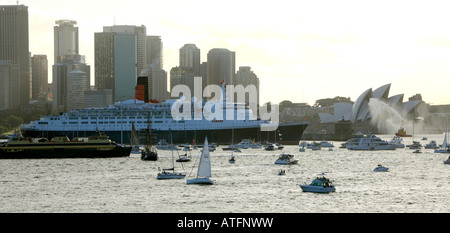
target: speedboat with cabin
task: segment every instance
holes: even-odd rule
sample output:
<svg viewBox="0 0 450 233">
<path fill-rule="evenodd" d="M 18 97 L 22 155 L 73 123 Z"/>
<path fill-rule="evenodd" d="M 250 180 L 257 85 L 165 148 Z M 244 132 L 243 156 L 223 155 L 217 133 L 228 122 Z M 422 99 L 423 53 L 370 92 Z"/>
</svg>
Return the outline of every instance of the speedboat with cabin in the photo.
<svg viewBox="0 0 450 233">
<path fill-rule="evenodd" d="M 435 140 L 432 140 L 423 147 L 426 149 L 438 149 L 439 147 Z"/>
<path fill-rule="evenodd" d="M 297 164 L 298 162 L 298 160 L 294 159 L 294 155 L 282 153 L 279 157 L 275 162 L 275 164 L 288 165 L 293 164 Z"/>
<path fill-rule="evenodd" d="M 272 143 L 268 143 L 265 147 L 264 149 L 269 151 L 274 150 L 276 150 L 276 146 L 273 144 Z"/>
<path fill-rule="evenodd" d="M 377 172 L 386 172 L 390 169 L 386 167 L 385 167 L 380 164 L 378 164 L 378 166 L 372 171 Z"/>
<path fill-rule="evenodd" d="M 413 142 L 412 144 L 405 146 L 411 149 L 420 149 L 422 148 L 422 144 L 421 143 L 417 141 L 413 141 Z"/>
<path fill-rule="evenodd" d="M 393 139 L 388 142 L 388 143 L 396 146 L 396 148 L 405 148 L 405 145 L 403 144 L 403 140 L 402 138 L 398 136 L 394 136 Z"/>
<path fill-rule="evenodd" d="M 322 177 L 318 177 L 315 179 L 308 185 L 306 183 L 303 185 L 299 185 L 301 188 L 303 192 L 307 192 L 324 193 L 335 192 L 336 188 L 335 187 L 329 179 L 324 176 L 325 174 L 323 173 L 318 175 L 322 175 Z"/>
</svg>

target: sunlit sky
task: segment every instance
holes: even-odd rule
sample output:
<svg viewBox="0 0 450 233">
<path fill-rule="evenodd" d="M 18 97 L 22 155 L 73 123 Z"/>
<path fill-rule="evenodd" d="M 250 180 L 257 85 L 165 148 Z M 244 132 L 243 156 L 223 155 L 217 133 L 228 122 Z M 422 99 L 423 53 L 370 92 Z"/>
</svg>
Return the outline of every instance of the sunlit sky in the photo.
<svg viewBox="0 0 450 233">
<path fill-rule="evenodd" d="M 161 36 L 163 43 L 164 69 L 169 73 L 171 68 L 179 65 L 179 49 L 185 44 L 194 42 L 201 51 L 201 62 L 206 61 L 208 50 L 215 48 L 225 48 L 236 52 L 236 70 L 240 66 L 250 66 L 260 80 L 260 102 L 290 100 L 294 102 L 306 102 L 312 105 L 318 99 L 339 96 L 350 97 L 354 102 L 361 93 L 370 88 L 374 89 L 391 82 L 390 96 L 405 93 L 405 99 L 417 93 L 421 93 L 425 102 L 433 104 L 450 104 L 450 1 L 405 1 L 379 0 L 375 1 L 317 0 L 279 0 L 275 1 L 257 0 L 159 0 L 129 0 L 125 1 L 113 0 L 104 1 L 92 0 L 60 1 L 52 0 L 20 0 L 19 4 L 27 5 L 29 10 L 30 50 L 32 54 L 47 54 L 50 68 L 53 62 L 53 29 L 56 20 L 63 19 L 77 20 L 79 29 L 80 52 L 91 66 L 91 73 L 94 77 L 94 33 L 103 31 L 103 26 L 122 25 L 146 25 L 148 35 Z M 0 5 L 16 4 L 15 0 L 0 0 Z M 49 70 L 49 82 L 51 82 L 51 70 Z"/>
</svg>

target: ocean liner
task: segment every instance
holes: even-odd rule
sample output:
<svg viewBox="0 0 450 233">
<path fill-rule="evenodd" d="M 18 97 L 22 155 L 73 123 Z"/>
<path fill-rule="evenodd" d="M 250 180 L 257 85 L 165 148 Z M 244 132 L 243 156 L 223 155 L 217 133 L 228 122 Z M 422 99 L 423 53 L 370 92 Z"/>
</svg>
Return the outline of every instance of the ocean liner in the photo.
<svg viewBox="0 0 450 233">
<path fill-rule="evenodd" d="M 223 112 L 223 120 L 207 120 L 203 114 L 200 119 L 194 117 L 194 112 L 199 110 L 194 109 L 194 104 L 191 104 L 191 120 L 175 120 L 171 113 L 172 105 L 178 100 L 170 98 L 164 102 L 138 100 L 135 95 L 135 99 L 115 103 L 107 107 L 101 108 L 89 108 L 73 110 L 57 115 L 42 116 L 40 119 L 20 126 L 22 135 L 26 137 L 52 137 L 56 135 L 66 135 L 71 138 L 91 136 L 97 131 L 103 132 L 116 142 L 123 144 L 130 144 L 133 124 L 141 140 L 145 139 L 149 132 L 154 135 L 155 142 L 164 139 L 169 142 L 172 134 L 174 144 L 184 143 L 201 144 L 206 136 L 212 142 L 220 144 L 232 144 L 232 132 L 234 129 L 234 140 L 250 139 L 261 142 L 276 141 L 285 144 L 293 144 L 297 145 L 308 123 L 301 123 L 279 124 L 275 132 L 261 131 L 261 124 L 270 124 L 270 122 L 253 117 L 253 112 L 243 103 L 229 103 L 224 101 L 223 108 L 232 109 L 234 115 L 233 120 L 228 120 Z M 203 101 L 201 111 L 205 105 Z"/>
</svg>

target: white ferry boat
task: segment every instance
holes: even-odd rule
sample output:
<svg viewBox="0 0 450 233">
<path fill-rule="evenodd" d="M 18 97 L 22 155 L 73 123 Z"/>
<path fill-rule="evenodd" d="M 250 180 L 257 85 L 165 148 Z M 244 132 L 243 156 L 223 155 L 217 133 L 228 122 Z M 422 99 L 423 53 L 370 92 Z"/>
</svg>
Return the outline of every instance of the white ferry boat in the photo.
<svg viewBox="0 0 450 233">
<path fill-rule="evenodd" d="M 130 144 L 133 124 L 140 139 L 145 138 L 149 128 L 156 136 L 155 143 L 162 139 L 170 141 L 170 131 L 173 135 L 173 142 L 176 144 L 208 136 L 212 142 L 229 145 L 232 141 L 232 131 L 234 127 L 235 140 L 241 140 L 251 138 L 255 138 L 261 141 L 267 141 L 266 134 L 261 131 L 261 124 L 270 124 L 270 122 L 258 119 L 254 120 L 252 111 L 243 103 L 228 103 L 228 108 L 234 109 L 234 120 L 226 120 L 225 111 L 223 120 L 206 120 L 202 113 L 202 118 L 197 120 L 194 117 L 194 108 L 191 104 L 191 120 L 175 120 L 171 114 L 171 109 L 176 100 L 170 99 L 160 103 L 147 103 L 135 99 L 116 103 L 104 108 L 90 108 L 74 110 L 57 115 L 42 116 L 39 120 L 33 121 L 28 124 L 23 124 L 20 128 L 24 137 L 52 137 L 56 135 L 65 135 L 71 138 L 92 136 L 98 131 L 105 132 L 114 141 L 124 144 Z M 283 134 L 283 144 L 297 144 L 309 123 L 301 123 L 279 124 L 277 130 Z M 237 118 L 238 114 L 244 114 L 243 121 Z M 230 107 L 229 104 L 235 105 Z"/>
<path fill-rule="evenodd" d="M 378 137 L 372 134 L 368 134 L 370 135 L 354 135 L 350 141 L 348 142 L 347 149 L 350 150 L 394 150 L 398 147 L 396 145 L 390 144 L 386 141 L 382 140 Z"/>
</svg>

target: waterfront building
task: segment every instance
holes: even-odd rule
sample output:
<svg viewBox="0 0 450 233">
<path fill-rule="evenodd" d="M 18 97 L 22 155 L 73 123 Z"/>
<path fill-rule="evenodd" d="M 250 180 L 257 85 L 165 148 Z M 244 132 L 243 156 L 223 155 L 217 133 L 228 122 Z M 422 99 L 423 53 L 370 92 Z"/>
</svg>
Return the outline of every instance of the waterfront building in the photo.
<svg viewBox="0 0 450 233">
<path fill-rule="evenodd" d="M 32 99 L 35 100 L 39 99 L 39 98 L 47 100 L 48 92 L 48 63 L 47 56 L 45 55 L 34 55 L 31 59 L 32 71 Z"/>
<path fill-rule="evenodd" d="M 20 105 L 28 105 L 30 98 L 30 64 L 29 41 L 28 14 L 28 7 L 24 5 L 0 5 L 0 61 L 8 61 L 17 64 L 19 67 L 19 76 L 18 81 L 14 80 L 10 87 L 12 92 L 10 104 L 13 104 L 9 107 L 16 107 Z"/>
</svg>

